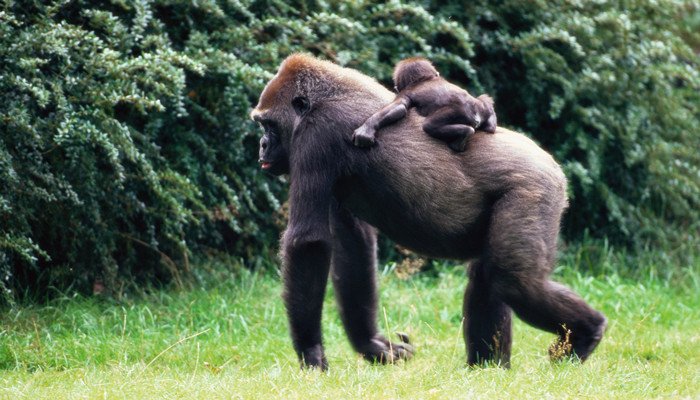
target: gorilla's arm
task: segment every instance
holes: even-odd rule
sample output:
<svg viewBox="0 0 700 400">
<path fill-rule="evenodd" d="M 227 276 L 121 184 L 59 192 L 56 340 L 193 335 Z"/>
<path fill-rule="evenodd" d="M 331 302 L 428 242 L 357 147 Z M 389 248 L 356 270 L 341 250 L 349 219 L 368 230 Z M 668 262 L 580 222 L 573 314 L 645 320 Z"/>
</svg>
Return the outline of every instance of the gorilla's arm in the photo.
<svg viewBox="0 0 700 400">
<path fill-rule="evenodd" d="M 316 176 L 314 180 L 319 183 L 312 186 L 304 184 L 298 178 L 310 179 L 308 174 L 296 174 L 292 171 L 292 181 L 290 187 L 290 214 L 288 227 L 284 234 L 282 243 L 283 253 L 283 299 L 287 310 L 290 327 L 290 332 L 294 348 L 303 366 L 310 367 L 319 367 L 325 370 L 328 365 L 322 346 L 321 319 L 323 301 L 330 266 L 332 243 L 329 227 L 328 212 L 329 207 L 331 182 L 327 182 L 324 176 Z"/>
<path fill-rule="evenodd" d="M 393 343 L 378 333 L 377 324 L 378 299 L 376 269 L 376 230 L 367 223 L 353 216 L 349 211 L 342 209 L 335 202 L 331 207 L 331 230 L 333 235 L 332 266 L 331 276 L 340 313 L 347 335 L 354 349 L 369 361 L 383 363 L 410 358 L 414 350 L 408 342 L 408 337 L 400 334 L 401 343 Z"/>
<path fill-rule="evenodd" d="M 332 200 L 332 189 L 338 173 L 334 165 L 327 160 L 332 153 L 332 147 L 324 143 L 323 130 L 329 125 L 314 123 L 305 112 L 292 137 L 294 151 L 290 153 L 290 205 L 288 226 L 282 239 L 283 261 L 282 270 L 284 291 L 283 296 L 288 315 L 293 345 L 303 366 L 326 369 L 328 364 L 323 351 L 321 328 L 321 318 L 323 301 L 329 273 L 333 243 L 330 227 L 329 212 Z M 316 166 L 323 162 L 330 168 L 321 169 Z M 311 145 L 315 140 L 318 146 Z"/>
<path fill-rule="evenodd" d="M 402 94 L 398 94 L 394 101 L 388 104 L 367 119 L 364 124 L 355 130 L 352 137 L 355 145 L 359 147 L 368 147 L 374 144 L 377 130 L 392 124 L 406 116 L 408 110 L 411 106 L 411 99 L 407 96 Z"/>
</svg>

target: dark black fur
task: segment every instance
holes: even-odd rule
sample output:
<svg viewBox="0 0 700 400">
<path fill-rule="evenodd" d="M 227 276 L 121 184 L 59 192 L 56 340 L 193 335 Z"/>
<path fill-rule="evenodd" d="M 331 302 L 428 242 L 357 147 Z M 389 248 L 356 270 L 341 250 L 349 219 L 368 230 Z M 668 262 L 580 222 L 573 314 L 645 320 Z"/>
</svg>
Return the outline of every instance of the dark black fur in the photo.
<svg viewBox="0 0 700 400">
<path fill-rule="evenodd" d="M 263 93 L 251 116 L 265 127 L 267 135 L 276 135 L 289 161 L 290 187 L 290 213 L 288 227 L 282 239 L 284 295 L 294 347 L 304 366 L 327 368 L 321 336 L 321 312 L 326 283 L 330 274 L 347 335 L 354 348 L 369 360 L 388 362 L 411 357 L 413 350 L 405 335 L 400 335 L 401 342 L 390 343 L 377 329 L 376 235 L 375 226 L 401 245 L 430 256 L 465 260 L 474 259 L 464 301 L 464 329 L 469 365 L 491 362 L 509 365 L 511 344 L 511 309 L 527 323 L 566 339 L 565 325 L 574 351 L 584 361 L 602 338 L 607 320 L 572 291 L 547 279 L 554 266 L 560 218 L 567 202 L 565 177 L 553 159 L 526 136 L 500 128 L 496 135 L 479 132 L 470 136 L 466 152 L 454 153 L 422 131 L 423 118 L 413 112 L 382 130 L 382 145 L 362 150 L 352 145 L 352 131 L 375 111 L 392 100 L 392 95 L 377 82 L 357 72 L 304 55 L 290 55 Z"/>
<path fill-rule="evenodd" d="M 353 142 L 360 147 L 368 147 L 375 143 L 376 131 L 405 117 L 410 108 L 415 107 L 419 115 L 426 117 L 423 123 L 423 130 L 431 136 L 446 141 L 454 151 L 464 151 L 469 137 L 479 130 L 494 133 L 496 128 L 497 120 L 492 99 L 486 95 L 482 95 L 477 98 L 472 97 L 468 92 L 444 80 L 430 62 L 423 58 L 415 57 L 400 61 L 395 68 L 393 80 L 398 93 L 395 99 L 373 115 L 353 133 Z"/>
</svg>

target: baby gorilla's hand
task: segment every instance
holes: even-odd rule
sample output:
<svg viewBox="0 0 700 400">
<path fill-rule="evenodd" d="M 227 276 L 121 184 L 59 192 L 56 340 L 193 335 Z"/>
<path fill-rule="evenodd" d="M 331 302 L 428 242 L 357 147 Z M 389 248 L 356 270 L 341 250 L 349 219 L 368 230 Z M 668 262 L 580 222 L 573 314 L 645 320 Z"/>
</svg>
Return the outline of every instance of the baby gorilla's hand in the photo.
<svg viewBox="0 0 700 400">
<path fill-rule="evenodd" d="M 364 124 L 353 132 L 352 139 L 354 144 L 358 147 L 364 148 L 372 146 L 375 142 L 375 131 L 368 124 Z"/>
</svg>

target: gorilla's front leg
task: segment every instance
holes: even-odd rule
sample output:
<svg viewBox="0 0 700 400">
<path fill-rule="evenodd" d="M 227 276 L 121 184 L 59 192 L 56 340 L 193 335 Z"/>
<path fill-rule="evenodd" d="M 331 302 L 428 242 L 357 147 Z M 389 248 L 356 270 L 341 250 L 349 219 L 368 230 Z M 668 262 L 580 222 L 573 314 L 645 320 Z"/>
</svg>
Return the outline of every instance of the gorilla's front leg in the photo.
<svg viewBox="0 0 700 400">
<path fill-rule="evenodd" d="M 331 228 L 334 238 L 331 275 L 342 320 L 352 347 L 370 362 L 389 363 L 410 358 L 414 352 L 406 334 L 398 334 L 401 342 L 391 342 L 379 333 L 377 327 L 377 314 L 378 302 L 376 268 L 376 232 L 369 224 L 354 217 L 347 211 L 331 206 Z"/>
<path fill-rule="evenodd" d="M 290 332 L 294 348 L 303 367 L 318 367 L 325 370 L 329 367 L 323 349 L 321 327 L 321 315 L 330 262 L 330 244 L 324 241 L 302 241 L 292 240 L 285 247 L 284 257 L 283 278 L 284 289 L 283 298 L 287 311 L 290 327 Z"/>
</svg>

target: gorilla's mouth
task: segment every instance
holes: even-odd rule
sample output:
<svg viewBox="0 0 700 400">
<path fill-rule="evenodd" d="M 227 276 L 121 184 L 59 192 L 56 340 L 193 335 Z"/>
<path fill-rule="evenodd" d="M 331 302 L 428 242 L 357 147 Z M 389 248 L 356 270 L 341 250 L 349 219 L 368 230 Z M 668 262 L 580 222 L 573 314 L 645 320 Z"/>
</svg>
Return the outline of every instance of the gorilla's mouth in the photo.
<svg viewBox="0 0 700 400">
<path fill-rule="evenodd" d="M 289 172 L 289 170 L 284 161 L 285 160 L 274 160 L 276 159 L 269 160 L 259 159 L 259 163 L 262 171 L 273 176 L 279 176 Z"/>
<path fill-rule="evenodd" d="M 274 161 L 269 161 L 261 159 L 258 160 L 258 161 L 263 171 L 266 171 L 270 169 L 274 166 Z"/>
</svg>

